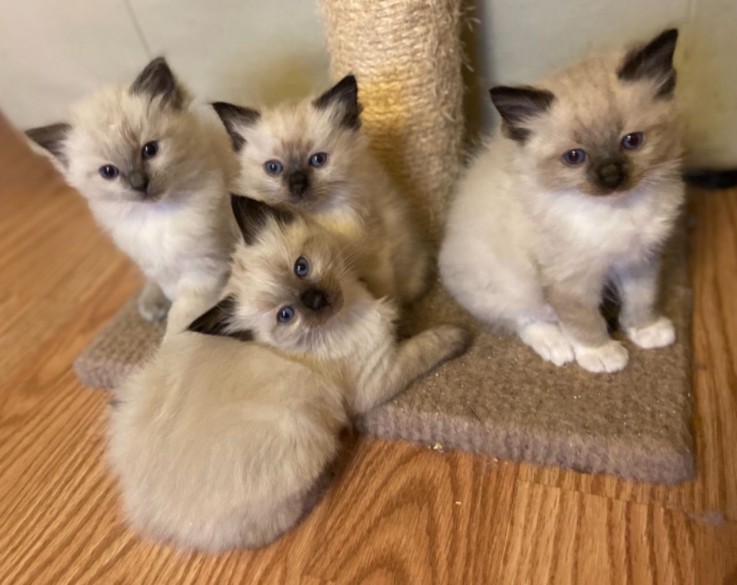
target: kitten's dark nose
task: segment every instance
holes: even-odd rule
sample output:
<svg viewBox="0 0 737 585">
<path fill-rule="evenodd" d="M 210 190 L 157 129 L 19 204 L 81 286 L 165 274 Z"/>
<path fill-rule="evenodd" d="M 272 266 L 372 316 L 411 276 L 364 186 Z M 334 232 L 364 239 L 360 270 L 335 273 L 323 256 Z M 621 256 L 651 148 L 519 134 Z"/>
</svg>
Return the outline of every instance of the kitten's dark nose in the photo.
<svg viewBox="0 0 737 585">
<path fill-rule="evenodd" d="M 308 186 L 308 177 L 306 173 L 300 170 L 291 173 L 288 178 L 288 184 L 290 192 L 297 197 L 301 197 L 307 188 Z"/>
<path fill-rule="evenodd" d="M 315 288 L 310 288 L 301 293 L 300 299 L 303 305 L 307 308 L 317 312 L 318 312 L 331 305 L 326 295 L 322 290 Z"/>
<path fill-rule="evenodd" d="M 598 179 L 603 186 L 610 189 L 615 189 L 623 184 L 627 176 L 626 168 L 623 162 L 619 161 L 608 161 L 599 166 L 596 171 Z"/>
<path fill-rule="evenodd" d="M 143 173 L 139 171 L 135 170 L 128 174 L 128 181 L 130 185 L 134 190 L 142 192 L 146 192 L 149 182 L 148 177 Z"/>
</svg>

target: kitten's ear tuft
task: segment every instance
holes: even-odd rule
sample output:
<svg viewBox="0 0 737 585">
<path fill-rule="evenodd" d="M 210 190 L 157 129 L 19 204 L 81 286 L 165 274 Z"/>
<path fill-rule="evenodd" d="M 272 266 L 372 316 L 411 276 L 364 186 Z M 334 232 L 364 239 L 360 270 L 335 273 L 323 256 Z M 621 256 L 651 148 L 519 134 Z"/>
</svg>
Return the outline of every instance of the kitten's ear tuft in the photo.
<svg viewBox="0 0 737 585">
<path fill-rule="evenodd" d="M 246 244 L 251 245 L 257 241 L 259 233 L 266 225 L 270 218 L 282 225 L 287 225 L 295 220 L 295 214 L 290 210 L 283 208 L 271 206 L 263 202 L 241 195 L 231 194 L 231 204 L 234 215 Z"/>
<path fill-rule="evenodd" d="M 236 302 L 232 295 L 225 298 L 191 323 L 188 327 L 188 331 L 210 335 L 225 336 L 232 337 L 241 341 L 249 341 L 253 340 L 253 335 L 251 330 L 234 330 L 232 327 L 233 318 L 235 314 Z"/>
<path fill-rule="evenodd" d="M 54 155 L 65 167 L 68 162 L 65 150 L 65 143 L 68 133 L 71 129 L 71 125 L 66 123 L 58 123 L 51 125 L 30 129 L 25 132 L 26 136 L 32 141 Z"/>
<path fill-rule="evenodd" d="M 509 137 L 519 142 L 523 142 L 531 135 L 531 130 L 524 125 L 527 121 L 546 112 L 555 100 L 554 94 L 549 91 L 528 86 L 511 87 L 507 86 L 497 86 L 490 90 L 491 100 L 503 119 L 504 130 Z"/>
<path fill-rule="evenodd" d="M 313 106 L 319 110 L 324 110 L 330 108 L 339 108 L 341 111 L 340 121 L 341 125 L 354 130 L 358 130 L 361 125 L 360 115 L 362 110 L 362 107 L 358 100 L 358 87 L 355 75 L 349 74 L 328 90 L 313 101 Z"/>
<path fill-rule="evenodd" d="M 150 100 L 159 97 L 162 105 L 168 105 L 177 110 L 182 109 L 186 100 L 186 93 L 179 84 L 164 58 L 158 57 L 149 63 L 133 82 L 130 88 L 130 93 L 148 96 Z"/>
<path fill-rule="evenodd" d="M 658 82 L 656 97 L 670 97 L 673 93 L 676 81 L 676 72 L 673 66 L 673 57 L 678 37 L 678 29 L 670 29 L 659 34 L 656 38 L 644 45 L 634 49 L 626 55 L 623 63 L 617 73 L 619 78 L 624 81 L 636 81 L 646 79 L 654 80 Z"/>
<path fill-rule="evenodd" d="M 223 123 L 231 139 L 234 151 L 239 152 L 245 143 L 245 140 L 238 129 L 254 125 L 260 118 L 260 112 L 254 109 L 240 106 L 224 102 L 215 102 L 211 104 Z"/>
</svg>

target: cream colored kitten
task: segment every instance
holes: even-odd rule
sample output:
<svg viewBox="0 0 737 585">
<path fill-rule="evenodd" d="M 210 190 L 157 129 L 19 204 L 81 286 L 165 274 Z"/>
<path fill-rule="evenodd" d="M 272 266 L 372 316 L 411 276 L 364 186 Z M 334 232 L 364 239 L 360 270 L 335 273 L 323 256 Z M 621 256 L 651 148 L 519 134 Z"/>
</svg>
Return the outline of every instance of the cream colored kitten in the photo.
<svg viewBox="0 0 737 585">
<path fill-rule="evenodd" d="M 625 367 L 629 356 L 622 344 L 608 337 L 606 324 L 598 309 L 606 283 L 615 284 L 623 301 L 620 323 L 632 341 L 644 349 L 671 345 L 676 337 L 672 323 L 656 311 L 661 248 L 671 233 L 685 196 L 680 173 L 681 148 L 677 132 L 673 93 L 676 75 L 671 63 L 678 31 L 668 30 L 649 43 L 630 51 L 596 57 L 557 73 L 535 87 L 498 87 L 491 90 L 492 100 L 503 117 L 502 132 L 494 136 L 463 179 L 449 215 L 445 240 L 440 255 L 440 268 L 444 283 L 460 303 L 482 320 L 514 329 L 523 341 L 544 358 L 560 366 L 575 359 L 581 367 L 593 372 L 614 372 Z"/>
<path fill-rule="evenodd" d="M 469 340 L 466 331 L 452 326 L 438 326 L 398 343 L 395 339 L 395 309 L 388 301 L 375 299 L 354 275 L 336 241 L 321 228 L 289 212 L 243 197 L 233 196 L 233 206 L 245 240 L 235 250 L 233 273 L 223 300 L 182 330 L 189 321 L 186 298 L 175 301 L 167 334 L 156 356 L 126 382 L 119 392 L 119 403 L 110 411 L 109 458 L 121 484 L 127 517 L 135 528 L 155 538 L 174 542 L 178 546 L 212 551 L 265 545 L 293 526 L 309 508 L 319 480 L 338 452 L 338 434 L 352 415 L 364 413 L 401 392 L 412 380 L 466 349 Z"/>
<path fill-rule="evenodd" d="M 165 318 L 171 300 L 183 294 L 198 293 L 217 299 L 227 279 L 229 256 L 236 233 L 229 207 L 227 184 L 236 164 L 228 145 L 227 137 L 215 120 L 207 121 L 207 111 L 198 112 L 186 92 L 177 81 L 163 58 L 151 61 L 130 87 L 106 88 L 73 108 L 71 124 L 60 124 L 28 131 L 28 136 L 55 155 L 68 182 L 82 193 L 99 224 L 110 233 L 115 243 L 137 263 L 149 280 L 139 300 L 140 313 L 149 320 Z"/>
<path fill-rule="evenodd" d="M 430 265 L 427 246 L 420 239 L 407 203 L 387 174 L 370 153 L 367 139 L 360 130 L 361 125 L 357 83 L 353 76 L 348 76 L 319 97 L 262 111 L 221 103 L 213 104 L 231 136 L 241 167 L 236 189 L 269 203 L 287 205 L 308 213 L 325 227 L 340 236 L 357 257 L 357 269 L 374 294 L 409 302 L 418 297 L 426 287 Z"/>
</svg>

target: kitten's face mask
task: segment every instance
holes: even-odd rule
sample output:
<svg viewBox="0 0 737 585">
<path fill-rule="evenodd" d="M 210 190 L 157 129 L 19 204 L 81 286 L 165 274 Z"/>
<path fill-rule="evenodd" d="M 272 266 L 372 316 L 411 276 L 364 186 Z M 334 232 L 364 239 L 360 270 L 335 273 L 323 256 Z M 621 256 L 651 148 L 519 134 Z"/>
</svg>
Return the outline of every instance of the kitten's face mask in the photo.
<svg viewBox="0 0 737 585">
<path fill-rule="evenodd" d="M 322 348 L 333 329 L 339 326 L 342 314 L 351 303 L 358 281 L 349 269 L 338 249 L 327 234 L 310 226 L 302 218 L 283 208 L 276 208 L 246 197 L 234 195 L 231 201 L 246 244 L 235 253 L 229 296 L 192 323 L 188 329 L 202 333 L 231 336 L 241 340 L 255 339 L 290 351 L 315 352 Z"/>
<path fill-rule="evenodd" d="M 314 100 L 262 112 L 221 102 L 212 104 L 225 125 L 240 161 L 241 173 L 239 186 L 243 192 L 254 193 L 271 204 L 289 205 L 309 211 L 328 208 L 336 203 L 342 186 L 350 181 L 355 157 L 360 156 L 360 108 L 356 79 L 352 76 L 347 76 L 332 88 Z"/>
<path fill-rule="evenodd" d="M 659 181 L 678 178 L 681 152 L 675 124 L 673 97 L 676 75 L 672 62 L 678 31 L 668 30 L 649 43 L 621 56 L 596 58 L 573 67 L 550 79 L 548 89 L 528 87 L 498 87 L 491 90 L 492 100 L 503 118 L 503 132 L 521 145 L 520 156 L 547 190 L 562 192 L 578 192 L 596 197 L 628 192 L 640 186 L 657 185 Z"/>
<path fill-rule="evenodd" d="M 180 86 L 162 57 L 151 62 L 127 89 L 109 90 L 97 94 L 77 108 L 73 124 L 60 124 L 28 131 L 27 135 L 60 159 L 69 182 L 90 199 L 151 202 L 159 201 L 190 184 L 199 168 L 198 161 L 192 156 L 191 115 L 187 109 L 189 98 Z"/>
</svg>

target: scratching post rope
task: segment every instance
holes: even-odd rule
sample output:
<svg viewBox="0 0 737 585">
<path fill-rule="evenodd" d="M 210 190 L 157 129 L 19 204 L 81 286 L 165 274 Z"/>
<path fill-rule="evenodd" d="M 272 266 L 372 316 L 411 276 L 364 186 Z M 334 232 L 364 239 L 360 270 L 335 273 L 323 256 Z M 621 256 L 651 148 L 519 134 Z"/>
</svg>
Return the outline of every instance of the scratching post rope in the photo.
<svg viewBox="0 0 737 585">
<path fill-rule="evenodd" d="M 460 170 L 464 128 L 462 67 L 463 55 L 460 34 L 462 19 L 461 0 L 321 0 L 333 76 L 337 79 L 349 73 L 355 73 L 359 84 L 360 99 L 364 106 L 363 128 L 371 140 L 372 149 L 422 215 L 423 223 L 434 241 L 438 243 L 448 196 Z"/>
</svg>

